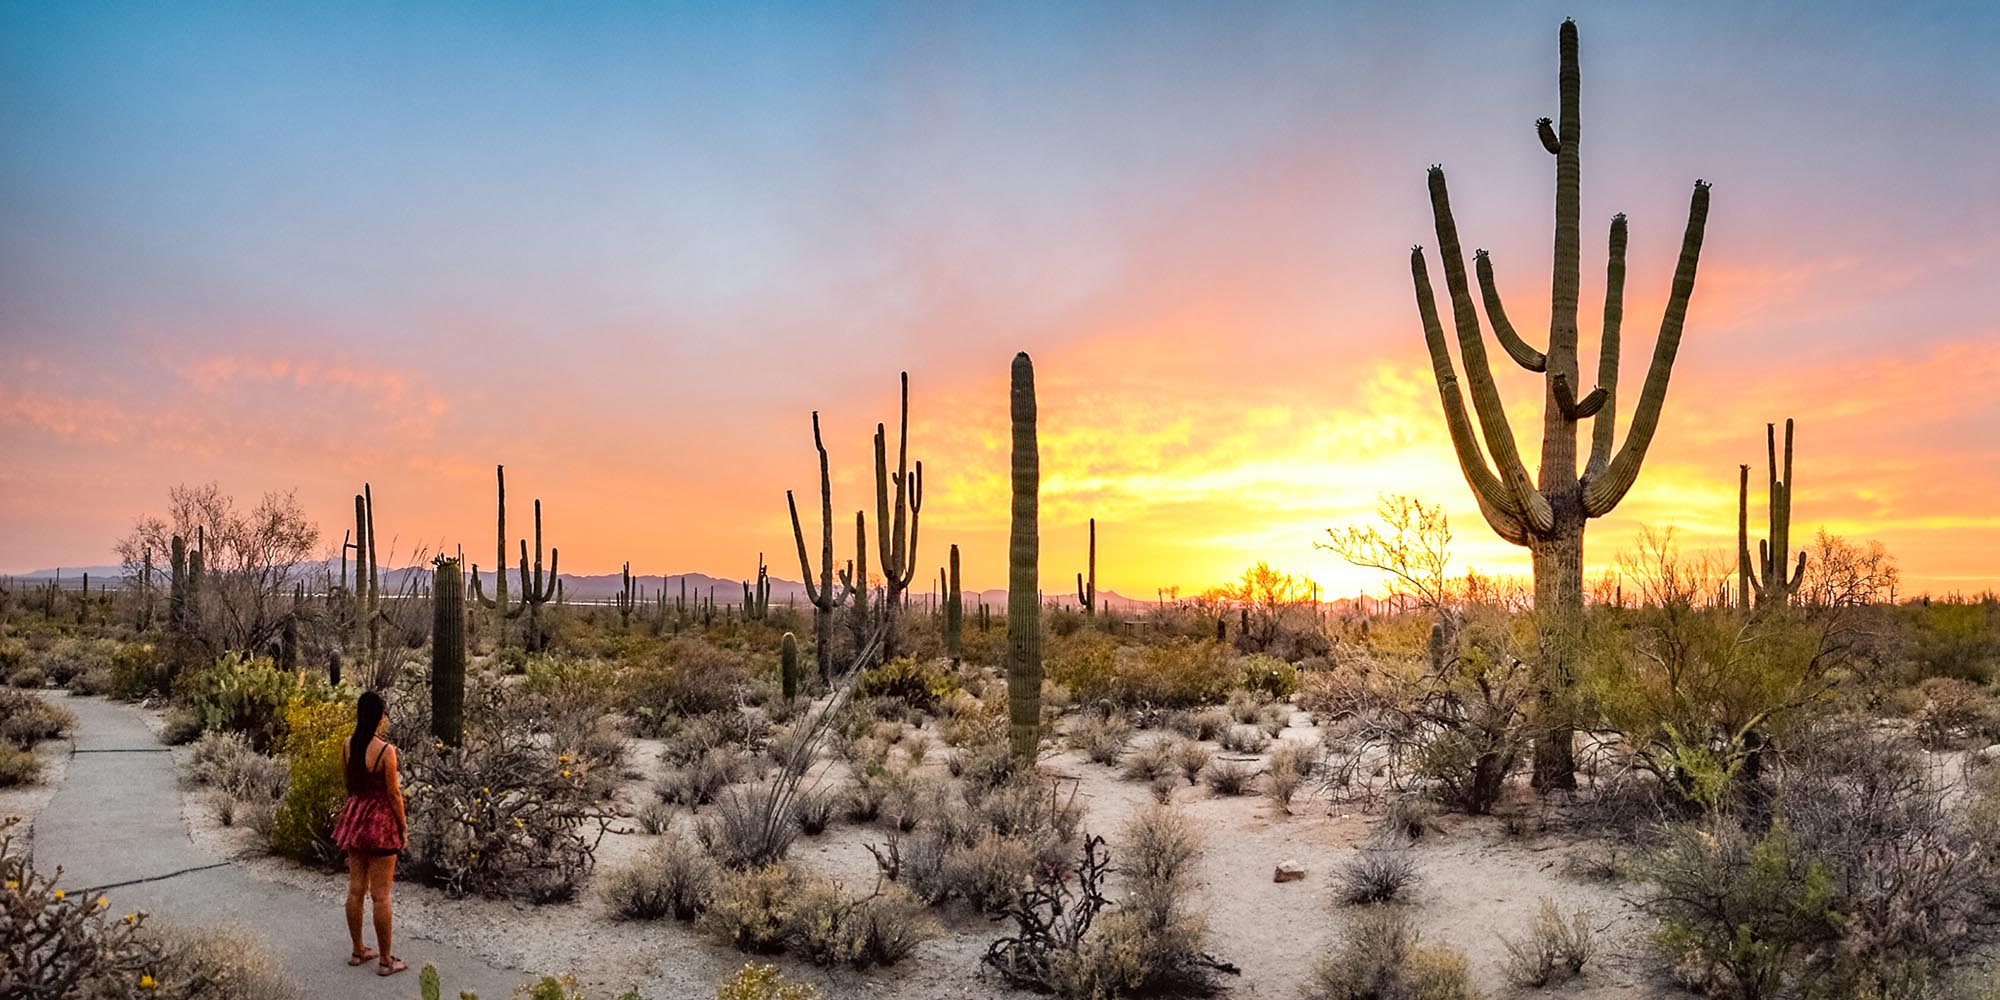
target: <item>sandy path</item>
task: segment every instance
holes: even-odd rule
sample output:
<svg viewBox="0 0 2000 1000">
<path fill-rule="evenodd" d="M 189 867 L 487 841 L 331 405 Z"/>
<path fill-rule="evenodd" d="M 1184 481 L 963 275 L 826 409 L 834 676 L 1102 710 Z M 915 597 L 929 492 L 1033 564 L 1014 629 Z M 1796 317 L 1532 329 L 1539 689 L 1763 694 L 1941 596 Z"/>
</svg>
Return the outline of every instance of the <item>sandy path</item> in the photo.
<svg viewBox="0 0 2000 1000">
<path fill-rule="evenodd" d="M 78 715 L 69 762 L 61 783 L 34 822 L 35 863 L 43 871 L 63 867 L 62 885 L 70 891 L 106 895 L 114 911 L 139 910 L 186 925 L 233 924 L 249 928 L 269 942 L 306 995 L 337 1000 L 410 996 L 416 991 L 414 968 L 423 963 L 436 964 L 452 990 L 471 989 L 485 996 L 505 997 L 525 978 L 521 973 L 495 966 L 460 949 L 405 932 L 395 950 L 412 964 L 412 973 L 387 979 L 344 965 L 349 948 L 339 904 L 345 882 L 327 875 L 325 892 L 311 892 L 258 879 L 241 868 L 233 857 L 206 852 L 193 845 L 182 822 L 180 794 L 172 758 L 148 727 L 142 709 L 95 698 L 63 698 L 63 703 Z"/>
</svg>

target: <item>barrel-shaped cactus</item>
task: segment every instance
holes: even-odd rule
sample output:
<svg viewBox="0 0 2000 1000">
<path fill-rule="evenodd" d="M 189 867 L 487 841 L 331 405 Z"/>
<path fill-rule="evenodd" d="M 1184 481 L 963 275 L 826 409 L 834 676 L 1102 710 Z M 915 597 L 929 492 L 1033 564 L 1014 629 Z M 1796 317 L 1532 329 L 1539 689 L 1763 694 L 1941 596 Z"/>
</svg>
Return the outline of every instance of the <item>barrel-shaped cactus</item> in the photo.
<svg viewBox="0 0 2000 1000">
<path fill-rule="evenodd" d="M 464 626 L 464 587 L 458 559 L 439 557 L 435 565 L 432 599 L 434 617 L 431 662 L 432 735 L 448 746 L 459 746 L 462 740 L 466 653 Z"/>
<path fill-rule="evenodd" d="M 1039 464 L 1036 425 L 1037 413 L 1032 362 L 1024 351 L 1012 361 L 1010 394 L 1012 433 L 1011 473 L 1012 501 L 1009 559 L 1007 678 L 1010 715 L 1010 746 L 1017 763 L 1032 763 L 1039 750 L 1040 692 L 1042 677 L 1038 575 L 1039 541 L 1038 531 Z"/>
</svg>

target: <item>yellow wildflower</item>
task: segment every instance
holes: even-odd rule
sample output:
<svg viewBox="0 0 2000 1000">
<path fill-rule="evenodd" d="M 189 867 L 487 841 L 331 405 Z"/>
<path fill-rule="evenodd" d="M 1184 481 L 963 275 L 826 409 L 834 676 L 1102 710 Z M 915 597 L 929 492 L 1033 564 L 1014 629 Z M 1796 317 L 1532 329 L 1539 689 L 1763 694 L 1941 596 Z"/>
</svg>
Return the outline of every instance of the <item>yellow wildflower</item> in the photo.
<svg viewBox="0 0 2000 1000">
<path fill-rule="evenodd" d="M 566 769 L 561 772 L 561 777 L 567 779 L 571 777 L 571 772 Z"/>
<path fill-rule="evenodd" d="M 53 898 L 59 901 L 65 898 L 65 891 L 58 889 L 53 891 Z"/>
<path fill-rule="evenodd" d="M 108 906 L 108 897 L 100 896 L 95 903 L 98 908 L 103 908 Z"/>
<path fill-rule="evenodd" d="M 157 982 L 150 973 L 141 975 L 139 982 L 139 987 L 144 990 L 153 990 L 157 988 Z"/>
</svg>

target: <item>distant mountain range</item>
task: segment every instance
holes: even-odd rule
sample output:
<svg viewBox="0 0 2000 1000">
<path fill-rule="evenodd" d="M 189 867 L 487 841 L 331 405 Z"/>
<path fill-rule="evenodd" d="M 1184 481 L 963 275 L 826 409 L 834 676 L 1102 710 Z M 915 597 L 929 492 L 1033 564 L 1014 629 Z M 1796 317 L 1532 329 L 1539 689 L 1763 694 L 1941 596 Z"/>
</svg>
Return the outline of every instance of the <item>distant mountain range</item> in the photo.
<svg viewBox="0 0 2000 1000">
<path fill-rule="evenodd" d="M 649 601 L 664 587 L 670 601 L 680 596 L 684 580 L 689 601 L 712 596 L 719 604 L 741 604 L 743 579 L 719 578 L 698 572 L 669 575 L 653 574 L 634 576 L 635 585 Z M 59 578 L 64 587 L 79 587 L 86 572 L 95 586 L 124 578 L 123 566 L 89 566 L 44 569 L 10 576 L 17 583 L 39 585 Z M 560 573 L 566 599 L 587 601 L 608 600 L 622 592 L 622 575 L 617 573 L 590 575 Z M 380 571 L 379 583 L 385 595 L 413 588 L 418 576 L 429 572 L 429 567 L 405 567 Z M 773 576 L 769 578 L 771 601 L 776 604 L 808 604 L 805 585 Z M 1005 588 L 963 592 L 963 600 L 969 609 L 982 602 L 995 609 L 1005 605 Z M 1155 603 L 1131 599 L 1103 589 L 1098 596 L 1106 609 L 1131 610 Z M 321 564 L 313 563 L 303 566 L 308 581 L 339 577 L 342 568 L 337 560 Z M 1065 589 L 1048 596 L 1069 606 L 1076 603 L 1072 591 Z M 484 570 L 478 575 L 489 596 L 493 591 L 495 574 Z M 913 601 L 928 601 L 932 592 L 927 589 L 910 594 Z M 518 587 L 518 569 L 509 576 L 510 592 Z"/>
</svg>

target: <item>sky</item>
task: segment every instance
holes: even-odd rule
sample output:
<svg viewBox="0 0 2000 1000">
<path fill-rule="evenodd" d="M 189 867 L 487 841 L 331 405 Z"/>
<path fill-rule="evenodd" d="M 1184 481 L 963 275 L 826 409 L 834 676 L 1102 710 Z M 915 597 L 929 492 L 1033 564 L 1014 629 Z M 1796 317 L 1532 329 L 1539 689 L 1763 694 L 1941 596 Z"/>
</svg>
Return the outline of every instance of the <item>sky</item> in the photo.
<svg viewBox="0 0 2000 1000">
<path fill-rule="evenodd" d="M 1715 185 L 1705 250 L 1664 419 L 1636 488 L 1589 532 L 1587 562 L 1607 568 L 1645 526 L 1671 527 L 1689 548 L 1734 548 L 1737 464 L 1753 463 L 1753 512 L 1761 508 L 1765 422 L 1798 420 L 1794 530 L 1883 540 L 1901 564 L 1906 591 L 1975 592 L 2000 579 L 2000 27 L 1993 4 L 1244 4 L 62 4 L 0 1 L 0 572 L 112 562 L 111 546 L 175 484 L 213 481 L 242 498 L 292 489 L 336 550 L 361 484 L 372 484 L 380 536 L 402 551 L 459 544 L 490 561 L 494 465 L 507 465 L 512 535 L 538 496 L 565 571 L 750 575 L 761 551 L 778 577 L 799 577 L 783 494 L 796 488 L 817 558 L 816 409 L 831 453 L 839 560 L 851 556 L 852 510 L 873 507 L 872 429 L 895 420 L 898 371 L 911 373 L 911 449 L 926 467 L 919 579 L 961 545 L 967 587 L 1005 586 L 1008 366 L 1016 350 L 1034 356 L 1041 404 L 1043 581 L 1056 592 L 1083 566 L 1086 519 L 1097 518 L 1099 587 L 1147 599 L 1166 586 L 1192 593 L 1263 560 L 1345 594 L 1379 583 L 1314 546 L 1328 528 L 1367 521 L 1385 492 L 1443 503 L 1453 518 L 1456 568 L 1525 575 L 1527 557 L 1485 528 L 1451 454 L 1414 307 L 1407 250 L 1433 243 L 1424 167 L 1445 164 L 1466 245 L 1490 249 L 1515 326 L 1545 340 L 1554 166 L 1532 124 L 1555 111 L 1556 27 L 1578 13 L 1583 73 L 1583 366 L 1593 370 L 1607 220 L 1625 211 L 1631 226 L 1621 402 L 1629 414 L 1658 323 L 1695 178 Z M 1540 381 L 1510 365 L 1497 373 L 1523 443 L 1539 435 Z"/>
</svg>

